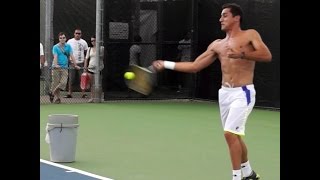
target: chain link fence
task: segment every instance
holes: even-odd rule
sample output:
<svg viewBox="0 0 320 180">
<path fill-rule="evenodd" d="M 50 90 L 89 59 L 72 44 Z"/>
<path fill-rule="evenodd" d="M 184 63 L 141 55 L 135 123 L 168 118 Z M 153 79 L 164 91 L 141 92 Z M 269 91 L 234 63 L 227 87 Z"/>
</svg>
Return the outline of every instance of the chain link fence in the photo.
<svg viewBox="0 0 320 180">
<path fill-rule="evenodd" d="M 54 98 L 52 102 L 50 102 L 50 98 L 49 94 L 54 91 L 53 90 L 53 86 L 52 69 L 46 66 L 41 69 L 40 70 L 40 103 L 44 104 L 51 103 L 59 104 L 62 103 L 83 103 L 92 102 L 91 88 L 93 88 L 93 86 L 83 91 L 82 93 L 82 89 L 80 87 L 81 75 L 83 71 L 81 70 L 74 70 L 74 68 L 71 68 L 66 71 L 68 71 L 68 75 L 66 77 L 62 77 L 60 81 L 61 82 L 66 81 L 67 83 L 65 87 L 65 89 L 61 89 L 60 92 L 60 101 L 57 101 L 57 97 Z M 69 74 L 71 70 L 76 72 L 75 73 L 75 78 L 71 85 L 72 91 L 72 97 L 68 96 L 69 94 Z"/>
<path fill-rule="evenodd" d="M 105 68 L 102 72 L 102 78 L 103 100 L 132 99 L 199 99 L 213 101 L 218 99 L 218 91 L 221 86 L 221 73 L 219 60 L 197 74 L 189 74 L 166 70 L 157 74 L 157 81 L 153 91 L 148 97 L 129 91 L 125 83 L 123 76 L 130 62 L 130 48 L 135 45 L 140 47 L 140 56 L 139 65 L 146 67 L 150 66 L 153 60 L 160 59 L 175 61 L 184 61 L 181 57 L 182 52 L 192 61 L 205 50 L 211 42 L 224 37 L 224 33 L 220 29 L 219 19 L 222 5 L 229 1 L 223 0 L 196 0 L 192 1 L 180 0 L 119 0 L 104 2 L 103 38 L 105 50 L 104 59 Z M 257 98 L 256 105 L 280 108 L 280 0 L 235 0 L 234 2 L 240 4 L 244 11 L 244 29 L 251 28 L 257 29 L 274 56 L 272 63 L 266 64 L 257 63 L 254 82 L 257 90 Z M 94 33 L 95 11 L 95 1 L 87 0 L 55 0 L 53 34 L 63 30 L 72 36 L 74 27 L 81 27 L 85 40 L 89 41 L 89 35 Z M 47 91 L 50 78 L 43 74 L 40 78 L 40 103 L 48 103 Z M 78 81 L 73 85 L 79 95 L 74 96 L 78 98 L 62 99 L 64 103 L 86 102 L 86 98 L 81 98 Z M 43 31 L 43 20 L 40 18 L 40 30 Z M 135 41 L 135 36 L 140 36 L 142 41 Z M 190 34 L 190 39 L 185 39 L 186 34 Z M 63 11 L 67 3 L 68 10 Z M 76 13 L 82 11 L 86 13 Z M 41 39 L 45 36 L 40 36 L 40 41 Z"/>
</svg>

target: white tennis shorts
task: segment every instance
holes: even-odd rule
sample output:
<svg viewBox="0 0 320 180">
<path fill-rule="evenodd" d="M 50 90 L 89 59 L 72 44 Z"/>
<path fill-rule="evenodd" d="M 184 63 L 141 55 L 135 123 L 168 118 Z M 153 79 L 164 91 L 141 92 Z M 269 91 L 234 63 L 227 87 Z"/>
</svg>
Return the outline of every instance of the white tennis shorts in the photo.
<svg viewBox="0 0 320 180">
<path fill-rule="evenodd" d="M 219 90 L 219 103 L 220 113 L 222 124 L 224 130 L 235 134 L 245 136 L 245 126 L 247 119 L 253 108 L 255 103 L 255 98 L 256 92 L 253 84 L 244 86 L 232 88 L 222 86 Z"/>
</svg>

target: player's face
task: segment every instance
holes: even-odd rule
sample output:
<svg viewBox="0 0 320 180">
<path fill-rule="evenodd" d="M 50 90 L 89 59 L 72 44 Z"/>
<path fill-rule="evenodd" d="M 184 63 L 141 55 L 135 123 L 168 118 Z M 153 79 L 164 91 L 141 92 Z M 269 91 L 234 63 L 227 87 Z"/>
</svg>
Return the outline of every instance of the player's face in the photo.
<svg viewBox="0 0 320 180">
<path fill-rule="evenodd" d="M 235 21 L 235 18 L 238 16 L 233 17 L 232 13 L 231 13 L 229 8 L 226 8 L 222 10 L 221 16 L 219 20 L 221 24 L 221 30 L 224 31 L 225 31 L 231 28 Z"/>
</svg>

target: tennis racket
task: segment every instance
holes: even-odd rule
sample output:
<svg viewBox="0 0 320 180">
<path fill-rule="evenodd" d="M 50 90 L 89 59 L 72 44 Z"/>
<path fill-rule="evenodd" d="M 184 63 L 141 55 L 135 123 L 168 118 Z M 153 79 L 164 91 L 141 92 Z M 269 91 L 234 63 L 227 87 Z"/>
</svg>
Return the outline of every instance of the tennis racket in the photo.
<svg viewBox="0 0 320 180">
<path fill-rule="evenodd" d="M 128 87 L 129 88 L 135 91 L 145 95 L 149 95 L 152 91 L 153 89 L 155 79 L 154 76 L 155 74 L 150 70 L 146 68 L 135 65 L 129 65 L 129 66 L 126 72 L 132 72 L 135 74 L 135 78 L 133 79 L 125 79 L 125 82 Z"/>
</svg>

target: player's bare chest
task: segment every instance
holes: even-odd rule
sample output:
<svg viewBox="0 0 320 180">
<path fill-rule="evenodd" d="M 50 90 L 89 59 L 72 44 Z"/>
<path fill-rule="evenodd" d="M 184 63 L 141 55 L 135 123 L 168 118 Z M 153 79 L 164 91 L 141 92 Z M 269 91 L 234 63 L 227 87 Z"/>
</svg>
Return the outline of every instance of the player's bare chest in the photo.
<svg viewBox="0 0 320 180">
<path fill-rule="evenodd" d="M 223 55 L 225 54 L 229 51 L 238 51 L 248 46 L 250 41 L 239 38 L 231 38 L 229 39 L 225 39 L 221 41 L 216 45 L 214 49 L 218 54 Z"/>
</svg>

